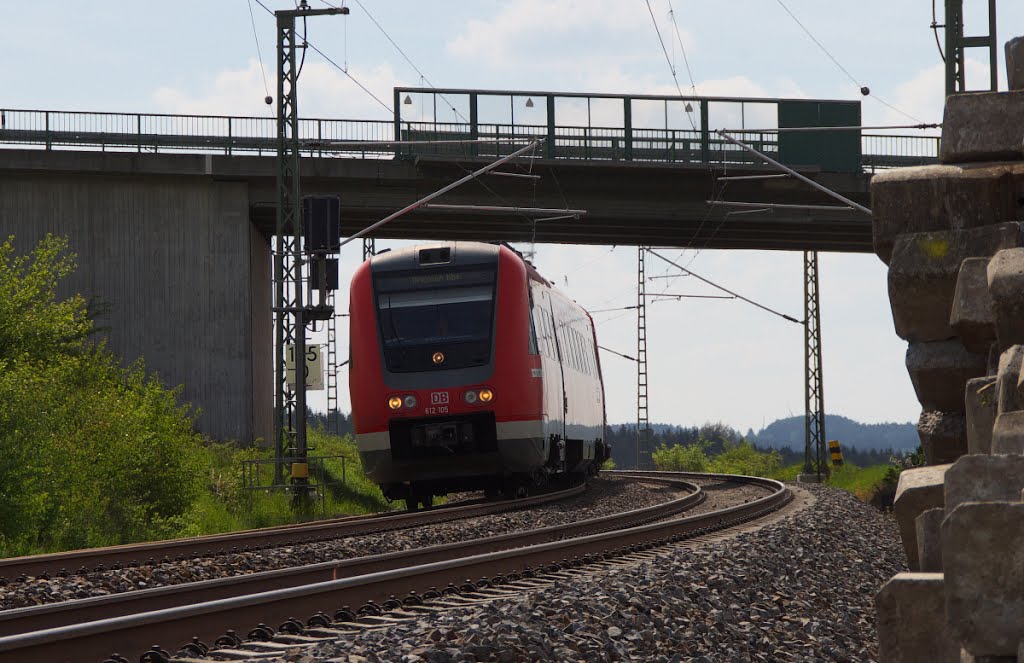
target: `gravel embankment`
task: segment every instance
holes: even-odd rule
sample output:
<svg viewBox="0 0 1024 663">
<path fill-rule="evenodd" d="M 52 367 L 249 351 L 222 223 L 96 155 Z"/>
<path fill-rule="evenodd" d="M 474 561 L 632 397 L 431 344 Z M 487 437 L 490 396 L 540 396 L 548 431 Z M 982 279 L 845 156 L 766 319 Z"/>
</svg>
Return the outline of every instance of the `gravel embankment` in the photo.
<svg viewBox="0 0 1024 663">
<path fill-rule="evenodd" d="M 124 592 L 141 589 L 257 572 L 339 559 L 343 559 L 494 536 L 511 532 L 563 524 L 648 506 L 680 497 L 686 493 L 677 489 L 623 478 L 600 477 L 592 480 L 586 493 L 573 499 L 536 508 L 397 531 L 287 546 L 257 551 L 100 572 L 66 578 L 32 578 L 0 587 L 0 610 Z M 737 493 L 731 496 L 742 503 L 743 496 Z"/>
<path fill-rule="evenodd" d="M 455 609 L 379 631 L 366 632 L 304 651 L 294 651 L 276 661 L 361 661 L 427 661 L 431 663 L 462 661 L 695 661 L 703 663 L 722 661 L 870 661 L 876 658 L 873 599 L 883 582 L 906 567 L 895 521 L 845 492 L 818 486 L 808 486 L 818 502 L 812 507 L 754 532 L 691 550 L 680 547 L 650 563 L 588 574 L 533 592 L 471 608 Z"/>
</svg>

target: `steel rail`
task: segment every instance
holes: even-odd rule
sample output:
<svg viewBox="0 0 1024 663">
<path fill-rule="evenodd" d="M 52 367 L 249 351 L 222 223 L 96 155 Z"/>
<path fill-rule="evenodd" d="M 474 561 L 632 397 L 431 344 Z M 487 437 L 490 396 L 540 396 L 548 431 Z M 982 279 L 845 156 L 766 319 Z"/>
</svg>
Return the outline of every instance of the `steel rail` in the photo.
<svg viewBox="0 0 1024 663">
<path fill-rule="evenodd" d="M 678 478 L 638 477 L 643 480 L 679 486 L 691 492 L 686 496 L 635 510 L 564 524 L 484 538 L 362 557 L 344 559 L 287 568 L 88 598 L 0 611 L 0 637 L 9 635 L 208 601 L 367 574 L 476 555 L 643 524 L 681 513 L 703 502 L 705 496 L 700 487 Z"/>
<path fill-rule="evenodd" d="M 784 506 L 792 496 L 781 482 L 750 477 L 728 477 L 729 481 L 763 486 L 772 491 L 769 495 L 746 503 L 705 514 L 659 521 L 644 525 L 546 543 L 270 591 L 0 638 L 0 662 L 32 660 L 48 661 L 99 660 L 115 651 L 139 655 L 157 641 L 185 644 L 194 636 L 212 639 L 210 632 L 232 630 L 244 633 L 257 624 L 261 625 L 252 632 L 257 639 L 274 633 L 266 624 L 281 624 L 302 630 L 306 627 L 292 618 L 296 615 L 314 615 L 318 624 L 331 621 L 323 612 L 342 607 L 341 618 L 354 614 L 345 607 L 365 604 L 376 610 L 376 600 L 402 606 L 402 600 L 386 600 L 390 596 L 408 597 L 411 589 L 423 593 L 449 584 L 454 592 L 465 578 L 490 577 L 489 584 L 501 585 L 507 576 L 520 577 L 514 569 L 556 570 L 647 549 L 746 522 Z M 724 478 L 717 475 L 682 474 L 678 477 Z M 464 587 L 476 588 L 471 582 Z"/>
<path fill-rule="evenodd" d="M 345 517 L 323 521 L 287 525 L 222 534 L 28 556 L 0 559 L 0 577 L 37 576 L 44 573 L 54 575 L 64 570 L 69 574 L 118 565 L 158 563 L 153 557 L 165 562 L 175 559 L 245 552 L 276 546 L 314 542 L 322 540 L 376 533 L 527 508 L 576 496 L 585 491 L 585 483 L 566 489 L 519 499 L 494 502 L 475 501 L 442 506 L 418 512 L 399 512 Z"/>
</svg>

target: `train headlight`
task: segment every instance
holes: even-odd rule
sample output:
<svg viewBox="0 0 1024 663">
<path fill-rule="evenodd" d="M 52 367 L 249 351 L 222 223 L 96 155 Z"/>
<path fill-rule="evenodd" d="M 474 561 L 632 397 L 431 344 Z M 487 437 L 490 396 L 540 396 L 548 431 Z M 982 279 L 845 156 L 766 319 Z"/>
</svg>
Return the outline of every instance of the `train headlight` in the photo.
<svg viewBox="0 0 1024 663">
<path fill-rule="evenodd" d="M 488 403 L 492 401 L 494 396 L 493 392 L 489 389 L 485 388 L 479 391 L 478 396 L 480 401 L 484 403 Z"/>
<path fill-rule="evenodd" d="M 445 360 L 445 356 L 443 352 L 437 351 L 439 352 L 434 352 L 432 356 L 432 360 L 435 365 L 441 365 Z"/>
<path fill-rule="evenodd" d="M 388 406 L 393 410 L 398 410 L 402 405 L 402 399 L 397 396 L 393 396 L 388 399 Z"/>
<path fill-rule="evenodd" d="M 413 395 L 408 395 L 404 397 L 404 406 L 410 409 L 415 408 L 417 404 L 417 398 Z"/>
<path fill-rule="evenodd" d="M 464 393 L 464 399 L 467 404 L 473 404 L 477 402 L 478 398 L 477 392 L 471 390 Z"/>
</svg>

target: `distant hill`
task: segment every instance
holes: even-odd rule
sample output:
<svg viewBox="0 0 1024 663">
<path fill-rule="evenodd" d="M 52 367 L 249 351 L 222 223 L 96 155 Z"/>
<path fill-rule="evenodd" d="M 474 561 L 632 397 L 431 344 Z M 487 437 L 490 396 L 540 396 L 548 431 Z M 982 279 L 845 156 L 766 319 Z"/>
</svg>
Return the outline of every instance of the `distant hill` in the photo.
<svg viewBox="0 0 1024 663">
<path fill-rule="evenodd" d="M 828 440 L 838 439 L 844 448 L 853 448 L 861 450 L 877 449 L 914 450 L 919 444 L 915 423 L 894 423 L 864 424 L 839 415 L 827 415 L 825 419 L 825 432 Z M 805 432 L 805 420 L 803 416 L 794 416 L 773 422 L 755 434 L 748 433 L 747 438 L 761 447 L 803 449 Z"/>
</svg>

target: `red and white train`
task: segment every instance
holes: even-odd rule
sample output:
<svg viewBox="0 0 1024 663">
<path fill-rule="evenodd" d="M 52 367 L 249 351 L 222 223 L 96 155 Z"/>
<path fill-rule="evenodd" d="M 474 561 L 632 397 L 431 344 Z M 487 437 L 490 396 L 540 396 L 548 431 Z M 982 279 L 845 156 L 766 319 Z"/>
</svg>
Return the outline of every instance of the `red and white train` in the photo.
<svg viewBox="0 0 1024 663">
<path fill-rule="evenodd" d="M 548 283 L 519 253 L 505 245 L 460 242 L 424 245 L 381 253 L 364 262 L 355 272 L 350 289 L 350 390 L 357 443 L 367 474 L 380 485 L 387 498 L 405 500 L 410 508 L 431 505 L 433 496 L 470 489 L 515 495 L 558 474 L 594 474 L 611 452 L 605 442 L 604 392 L 593 321 L 587 312 Z"/>
</svg>

